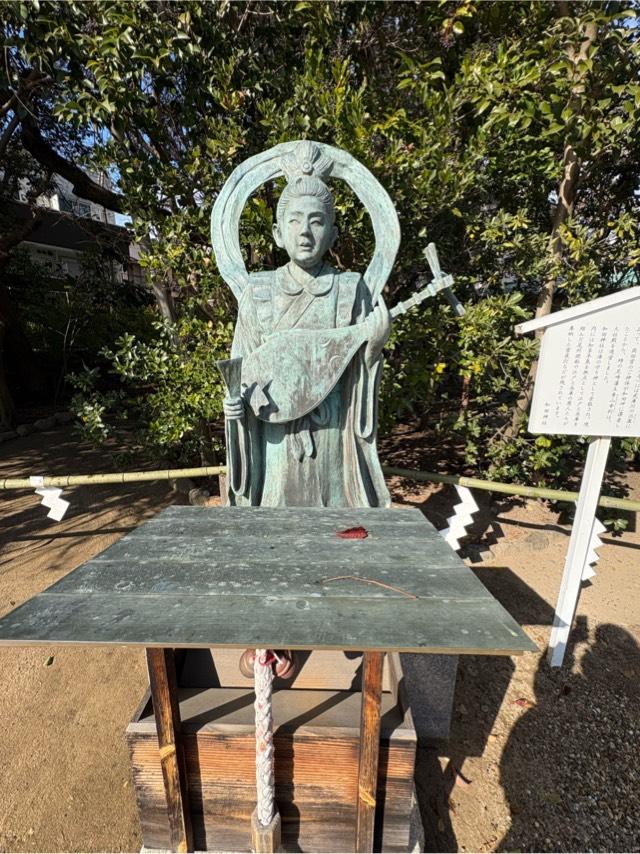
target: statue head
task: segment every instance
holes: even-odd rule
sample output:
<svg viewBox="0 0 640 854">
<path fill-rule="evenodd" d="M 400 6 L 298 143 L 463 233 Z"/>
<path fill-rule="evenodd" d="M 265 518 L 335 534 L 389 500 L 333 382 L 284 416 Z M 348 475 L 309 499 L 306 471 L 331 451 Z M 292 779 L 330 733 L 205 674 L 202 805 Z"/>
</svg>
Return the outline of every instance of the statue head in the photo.
<svg viewBox="0 0 640 854">
<path fill-rule="evenodd" d="M 364 274 L 364 279 L 375 303 L 387 280 L 395 260 L 400 241 L 400 228 L 396 212 L 389 196 L 371 172 L 345 151 L 325 144 L 302 140 L 281 143 L 253 156 L 239 164 L 220 190 L 213 208 L 211 220 L 211 239 L 219 271 L 239 301 L 250 280 L 239 238 L 240 221 L 243 209 L 252 194 L 266 183 L 271 185 L 275 177 L 285 174 L 287 187 L 281 198 L 273 233 L 279 245 L 286 248 L 285 237 L 289 246 L 289 252 L 312 272 L 316 259 L 320 260 L 337 235 L 333 221 L 333 205 L 329 203 L 330 195 L 315 196 L 318 189 L 325 189 L 329 178 L 343 181 L 351 188 L 370 216 L 375 240 L 373 256 Z M 329 230 L 319 238 L 314 236 L 314 248 L 303 244 L 300 253 L 291 243 L 284 221 L 291 208 L 291 199 L 311 199 L 313 204 L 321 206 L 323 217 L 331 223 Z M 295 180 L 302 177 L 319 179 L 313 182 L 313 195 L 309 197 L 309 183 L 296 184 Z"/>
<path fill-rule="evenodd" d="M 290 157 L 286 158 L 283 167 L 288 182 L 278 202 L 276 220 L 273 227 L 274 240 L 280 248 L 284 248 L 292 261 L 303 269 L 310 270 L 319 265 L 328 250 L 336 240 L 335 213 L 332 194 L 322 178 L 331 167 L 330 161 L 321 154 L 317 146 L 309 142 L 302 142 Z"/>
</svg>

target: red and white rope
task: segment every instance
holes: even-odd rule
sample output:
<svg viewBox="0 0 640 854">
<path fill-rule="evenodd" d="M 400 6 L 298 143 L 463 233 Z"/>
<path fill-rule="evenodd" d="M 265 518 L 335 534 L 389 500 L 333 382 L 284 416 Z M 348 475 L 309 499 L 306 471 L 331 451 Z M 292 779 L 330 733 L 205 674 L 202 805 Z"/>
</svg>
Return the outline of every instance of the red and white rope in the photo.
<svg viewBox="0 0 640 854">
<path fill-rule="evenodd" d="M 274 759 L 272 697 L 273 667 L 274 653 L 270 650 L 256 648 L 254 664 L 255 696 L 254 708 L 255 714 L 256 754 L 257 816 L 261 825 L 268 826 L 273 819 L 275 812 L 274 789 Z"/>
</svg>

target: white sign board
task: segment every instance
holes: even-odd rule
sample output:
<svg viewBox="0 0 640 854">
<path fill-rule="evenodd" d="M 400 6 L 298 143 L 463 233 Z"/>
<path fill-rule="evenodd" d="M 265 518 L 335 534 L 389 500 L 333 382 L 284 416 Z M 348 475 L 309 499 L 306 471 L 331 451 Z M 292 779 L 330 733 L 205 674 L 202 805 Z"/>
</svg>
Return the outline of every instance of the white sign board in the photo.
<svg viewBox="0 0 640 854">
<path fill-rule="evenodd" d="M 640 285 L 518 325 L 515 330 L 520 334 L 544 329 L 529 423 L 529 432 L 540 433 L 591 436 L 549 644 L 549 658 L 552 666 L 561 666 L 577 605 L 581 582 L 592 575 L 589 570 L 602 528 L 595 515 L 612 436 L 640 437 Z"/>
<path fill-rule="evenodd" d="M 549 327 L 543 337 L 529 423 L 529 432 L 574 435 L 640 437 L 640 299 L 577 317 Z"/>
</svg>

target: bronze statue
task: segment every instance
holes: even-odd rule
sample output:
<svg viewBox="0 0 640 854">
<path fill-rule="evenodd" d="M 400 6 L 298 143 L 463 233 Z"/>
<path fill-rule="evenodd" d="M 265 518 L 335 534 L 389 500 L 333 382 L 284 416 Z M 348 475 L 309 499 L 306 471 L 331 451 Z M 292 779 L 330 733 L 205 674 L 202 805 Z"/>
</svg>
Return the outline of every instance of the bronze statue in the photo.
<svg viewBox="0 0 640 854">
<path fill-rule="evenodd" d="M 377 280 L 374 291 L 359 273 L 339 272 L 327 263 L 325 256 L 337 238 L 333 198 L 326 181 L 334 166 L 333 149 L 309 141 L 282 145 L 281 168 L 288 180 L 279 200 L 273 234 L 276 244 L 287 251 L 290 262 L 274 271 L 247 274 L 241 296 L 230 362 L 220 363 L 230 391 L 224 405 L 227 428 L 229 503 L 236 505 L 289 506 L 389 506 L 390 500 L 376 452 L 377 397 L 382 365 L 382 349 L 390 332 L 390 315 L 380 294 L 397 248 L 388 247 L 392 256 L 383 268 L 384 281 Z M 399 233 L 396 214 L 385 192 L 368 172 L 368 183 L 375 182 L 379 203 L 387 217 L 389 231 Z"/>
</svg>

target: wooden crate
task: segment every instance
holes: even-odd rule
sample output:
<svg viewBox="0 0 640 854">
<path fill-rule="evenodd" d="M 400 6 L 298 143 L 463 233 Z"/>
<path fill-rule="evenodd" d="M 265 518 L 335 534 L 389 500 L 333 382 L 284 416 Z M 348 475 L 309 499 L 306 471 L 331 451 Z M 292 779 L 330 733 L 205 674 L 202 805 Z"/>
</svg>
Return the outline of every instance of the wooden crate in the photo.
<svg viewBox="0 0 640 854">
<path fill-rule="evenodd" d="M 352 653 L 321 651 L 299 654 L 304 661 L 292 686 L 276 681 L 274 696 L 276 798 L 281 815 L 284 849 L 291 851 L 338 852 L 354 850 L 360 704 L 359 686 L 361 657 Z M 252 685 L 238 671 L 239 651 L 215 650 L 194 650 L 186 652 L 180 668 L 180 701 L 194 835 L 195 850 L 250 851 L 250 817 L 255 805 L 255 753 Z M 376 849 L 391 852 L 408 851 L 416 737 L 410 713 L 404 704 L 399 656 L 386 656 L 376 824 Z M 145 849 L 169 849 L 169 832 L 155 726 L 150 701 L 146 697 L 127 729 L 127 734 Z"/>
</svg>

